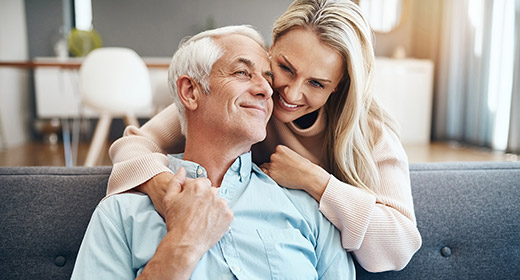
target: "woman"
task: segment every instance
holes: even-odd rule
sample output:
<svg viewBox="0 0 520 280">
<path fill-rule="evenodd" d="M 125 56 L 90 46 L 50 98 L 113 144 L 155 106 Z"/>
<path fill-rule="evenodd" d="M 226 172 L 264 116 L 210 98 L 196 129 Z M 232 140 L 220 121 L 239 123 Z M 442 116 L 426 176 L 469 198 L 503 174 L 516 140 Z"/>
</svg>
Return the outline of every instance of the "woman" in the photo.
<svg viewBox="0 0 520 280">
<path fill-rule="evenodd" d="M 253 147 L 253 160 L 280 185 L 290 188 L 303 189 L 319 202 L 321 212 L 341 231 L 343 247 L 354 254 L 357 260 L 366 270 L 374 272 L 402 269 L 421 245 L 421 238 L 416 226 L 409 176 L 407 158 L 392 121 L 374 99 L 372 92 L 372 78 L 374 59 L 371 29 L 356 5 L 350 1 L 314 0 L 295 0 L 276 22 L 273 31 L 273 44 L 270 50 L 271 65 L 274 76 L 274 111 L 268 127 L 266 140 Z M 112 145 L 110 152 L 114 165 L 108 188 L 108 195 L 137 187 L 151 197 L 159 211 L 165 185 L 172 176 L 165 153 L 181 152 L 183 145 L 176 109 L 172 105 L 153 118 L 141 128 L 127 127 L 124 136 Z"/>
</svg>

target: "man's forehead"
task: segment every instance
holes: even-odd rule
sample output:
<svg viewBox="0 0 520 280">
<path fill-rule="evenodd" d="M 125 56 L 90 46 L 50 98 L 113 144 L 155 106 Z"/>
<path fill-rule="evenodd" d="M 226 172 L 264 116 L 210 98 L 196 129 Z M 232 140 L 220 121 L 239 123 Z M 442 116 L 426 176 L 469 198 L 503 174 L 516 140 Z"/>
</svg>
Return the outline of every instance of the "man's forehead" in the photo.
<svg viewBox="0 0 520 280">
<path fill-rule="evenodd" d="M 253 39 L 245 35 L 233 33 L 234 34 L 227 34 L 214 37 L 215 42 L 221 47 L 224 53 L 217 62 L 219 64 L 224 67 L 232 67 L 240 64 L 255 68 L 261 71 L 270 71 L 270 65 L 266 49 Z"/>
<path fill-rule="evenodd" d="M 231 64 L 234 66 L 235 65 L 244 65 L 250 68 L 254 69 L 258 69 L 262 70 L 262 68 L 269 68 L 269 64 L 266 55 L 266 59 L 260 59 L 262 60 L 252 58 L 247 56 L 238 56 L 233 60 Z"/>
<path fill-rule="evenodd" d="M 229 51 L 241 52 L 245 52 L 249 51 L 248 53 L 260 52 L 261 53 L 267 55 L 267 50 L 261 45 L 256 41 L 249 37 L 245 35 L 239 34 L 228 34 L 222 35 L 214 38 L 217 44 L 224 48 L 231 50 Z"/>
<path fill-rule="evenodd" d="M 244 34 L 238 33 L 227 33 L 229 34 L 224 34 L 213 36 L 212 38 L 216 41 L 220 43 L 228 43 L 245 42 L 249 42 L 256 45 L 261 48 L 263 48 L 261 44 L 260 44 L 255 40 L 251 37 Z"/>
<path fill-rule="evenodd" d="M 263 68 L 270 67 L 268 56 L 267 52 L 266 52 L 259 46 L 256 48 L 248 47 L 244 45 L 228 45 L 223 47 L 224 52 L 221 59 L 226 61 L 231 64 L 244 64 L 250 67 Z"/>
</svg>

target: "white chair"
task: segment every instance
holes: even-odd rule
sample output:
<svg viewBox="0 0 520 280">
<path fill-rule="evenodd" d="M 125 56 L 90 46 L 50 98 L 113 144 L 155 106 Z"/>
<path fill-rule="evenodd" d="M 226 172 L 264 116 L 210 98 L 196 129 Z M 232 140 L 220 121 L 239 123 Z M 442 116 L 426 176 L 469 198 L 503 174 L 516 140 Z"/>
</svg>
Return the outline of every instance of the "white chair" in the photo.
<svg viewBox="0 0 520 280">
<path fill-rule="evenodd" d="M 82 104 L 99 113 L 99 119 L 84 166 L 93 166 L 97 164 L 108 136 L 111 122 L 114 117 L 122 117 L 127 125 L 139 125 L 135 113 L 151 111 L 152 105 L 152 94 L 149 74 L 147 66 L 136 52 L 127 48 L 107 48 L 95 49 L 87 55 L 80 68 L 80 88 Z"/>
<path fill-rule="evenodd" d="M 3 150 L 5 146 L 6 148 L 7 146 L 6 141 L 4 137 L 3 127 L 2 118 L 2 113 L 0 109 L 0 150 Z"/>
<path fill-rule="evenodd" d="M 168 81 L 168 70 L 166 69 L 153 70 L 153 68 L 150 72 L 150 76 L 152 87 L 153 104 L 154 108 L 154 114 L 159 113 L 159 112 L 173 103 L 173 96 L 170 92 Z"/>
</svg>

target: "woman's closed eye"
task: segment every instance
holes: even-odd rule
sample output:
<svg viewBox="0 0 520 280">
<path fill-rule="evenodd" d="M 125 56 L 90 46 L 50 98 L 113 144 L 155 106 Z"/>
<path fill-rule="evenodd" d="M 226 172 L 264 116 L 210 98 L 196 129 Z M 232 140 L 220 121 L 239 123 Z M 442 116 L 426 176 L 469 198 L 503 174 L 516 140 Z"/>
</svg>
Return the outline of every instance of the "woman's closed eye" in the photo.
<svg viewBox="0 0 520 280">
<path fill-rule="evenodd" d="M 318 88 L 324 88 L 324 85 L 321 83 L 315 80 L 311 80 L 310 79 L 309 84 L 311 84 L 311 86 Z"/>
<path fill-rule="evenodd" d="M 283 64 L 279 64 L 279 66 L 283 71 L 288 72 L 292 74 L 293 74 L 293 73 L 292 69 Z"/>
</svg>

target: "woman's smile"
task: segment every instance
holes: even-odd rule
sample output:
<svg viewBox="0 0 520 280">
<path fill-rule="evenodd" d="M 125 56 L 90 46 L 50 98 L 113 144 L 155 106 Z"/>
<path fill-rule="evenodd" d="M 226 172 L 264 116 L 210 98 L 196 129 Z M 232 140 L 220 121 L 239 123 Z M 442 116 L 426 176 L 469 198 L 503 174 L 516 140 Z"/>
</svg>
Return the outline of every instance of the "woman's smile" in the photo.
<svg viewBox="0 0 520 280">
<path fill-rule="evenodd" d="M 278 94 L 278 99 L 280 108 L 286 110 L 291 110 L 291 111 L 299 109 L 297 108 L 302 106 L 301 105 L 293 104 L 290 103 L 285 100 L 282 96 Z"/>
</svg>

